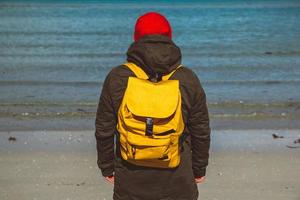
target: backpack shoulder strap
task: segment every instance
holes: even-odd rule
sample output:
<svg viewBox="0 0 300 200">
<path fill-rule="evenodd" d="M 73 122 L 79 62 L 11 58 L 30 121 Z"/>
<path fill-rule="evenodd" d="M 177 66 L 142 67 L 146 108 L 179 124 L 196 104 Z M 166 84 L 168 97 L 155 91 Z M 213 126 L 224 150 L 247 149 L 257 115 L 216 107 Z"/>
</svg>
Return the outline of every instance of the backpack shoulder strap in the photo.
<svg viewBox="0 0 300 200">
<path fill-rule="evenodd" d="M 173 71 L 172 70 L 169 74 L 162 76 L 162 80 L 168 80 L 175 72 L 178 68 L 182 67 L 182 65 L 177 66 Z"/>
<path fill-rule="evenodd" d="M 126 66 L 139 78 L 144 79 L 148 79 L 148 75 L 139 67 L 133 63 L 132 62 L 129 62 L 122 64 Z"/>
<path fill-rule="evenodd" d="M 147 80 L 149 78 L 147 74 L 138 66 L 135 64 L 131 62 L 127 62 L 122 65 L 124 65 L 128 67 L 138 78 L 145 79 Z M 182 67 L 182 65 L 180 65 L 177 67 L 172 71 L 169 74 L 162 76 L 162 80 L 164 80 L 164 81 L 169 79 L 178 68 Z"/>
</svg>

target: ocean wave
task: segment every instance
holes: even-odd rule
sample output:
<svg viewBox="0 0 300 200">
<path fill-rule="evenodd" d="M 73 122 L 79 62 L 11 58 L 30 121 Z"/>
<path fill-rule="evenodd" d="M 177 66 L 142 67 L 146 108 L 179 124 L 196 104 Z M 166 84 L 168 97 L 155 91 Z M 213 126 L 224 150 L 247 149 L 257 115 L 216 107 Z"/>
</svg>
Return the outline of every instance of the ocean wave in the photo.
<svg viewBox="0 0 300 200">
<path fill-rule="evenodd" d="M 96 115 L 96 111 L 86 111 L 83 109 L 79 109 L 79 110 L 72 112 L 62 112 L 58 110 L 54 112 L 40 112 L 32 111 L 18 112 L 0 111 L 0 117 L 17 117 L 30 118 L 34 118 L 49 117 L 47 118 L 56 117 L 67 117 L 65 118 L 72 117 L 95 117 Z M 234 114 L 226 113 L 211 113 L 210 116 L 211 119 L 237 119 L 241 120 L 246 119 L 251 119 L 255 120 L 264 119 L 300 119 L 300 114 L 298 113 L 287 113 L 283 112 L 278 114 L 274 114 L 259 112 L 252 112 L 250 113 L 238 113 Z"/>
<path fill-rule="evenodd" d="M 81 36 L 88 35 L 107 36 L 120 36 L 122 35 L 127 36 L 131 33 L 129 33 L 122 31 L 116 31 L 112 32 L 104 31 L 46 31 L 48 32 L 40 31 L 34 31 L 36 32 L 28 31 L 1 31 L 0 34 L 0 36 L 7 36 L 5 35 L 14 36 L 20 36 L 18 35 L 25 36 L 47 36 L 51 35 L 58 36 L 73 36 L 83 35 Z"/>
<path fill-rule="evenodd" d="M 267 57 L 274 56 L 296 56 L 296 57 L 300 56 L 300 51 L 273 51 L 253 52 L 248 51 L 230 52 L 207 52 L 195 51 L 195 48 L 190 48 L 193 49 L 193 52 L 184 52 L 184 56 L 191 57 L 213 57 L 224 58 L 228 57 L 232 58 L 237 57 L 264 57 L 269 56 Z M 182 49 L 184 50 L 183 46 Z"/>
<path fill-rule="evenodd" d="M 50 101 L 52 102 L 44 101 L 33 101 L 31 102 L 0 102 L 0 107 L 37 107 L 41 106 L 42 107 L 71 107 L 69 106 L 76 107 L 93 107 L 99 104 L 96 102 L 56 102 Z"/>
<path fill-rule="evenodd" d="M 300 101 L 274 102 L 255 102 L 233 101 L 226 101 L 222 102 L 207 102 L 210 118 L 213 119 L 254 120 L 269 119 L 300 119 Z M 52 101 L 33 101 L 11 102 L 0 102 L 0 117 L 37 118 L 45 117 L 50 118 L 62 117 L 66 118 L 77 117 L 86 117 L 88 118 L 96 116 L 98 101 L 82 102 L 60 101 Z"/>
<path fill-rule="evenodd" d="M 104 83 L 103 82 L 95 81 L 72 81 L 74 82 L 68 81 L 30 81 L 32 80 L 28 81 L 24 80 L 25 81 L 0 81 L 0 87 L 7 86 L 11 86 L 15 85 L 18 86 L 20 85 L 25 86 L 23 85 L 30 86 L 52 86 L 73 86 L 77 87 L 96 86 L 100 86 Z"/>
<path fill-rule="evenodd" d="M 236 101 L 223 101 L 219 102 L 211 102 L 207 103 L 209 107 L 222 108 L 232 107 L 235 108 L 283 108 L 292 107 L 299 108 L 300 110 L 300 101 L 295 101 L 277 102 L 254 102 Z"/>
<path fill-rule="evenodd" d="M 98 53 L 62 53 L 64 52 L 59 53 L 54 53 L 2 53 L 1 52 L 0 57 L 80 57 L 99 57 L 103 58 L 110 57 L 121 57 L 125 56 L 125 52 Z M 220 53 L 216 52 L 204 53 L 198 52 L 200 53 L 184 53 L 184 55 L 183 56 L 187 58 L 191 56 L 203 57 L 208 58 L 214 57 L 221 58 L 226 58 L 235 57 L 239 58 L 244 57 L 257 57 L 273 55 L 274 56 L 300 56 L 300 51 L 291 51 L 289 52 L 273 52 L 269 54 L 265 52 L 259 53 L 261 52 L 248 52 L 230 53 L 232 52 L 226 53 Z M 15 44 L 14 47 L 23 48 L 36 48 L 38 47 L 49 48 L 53 47 L 58 48 L 65 48 L 69 47 L 80 46 L 80 44 Z M 1 48 L 5 47 L 6 48 L 5 44 L 4 46 L 0 47 Z"/>
<path fill-rule="evenodd" d="M 20 85 L 33 86 L 68 86 L 81 87 L 92 86 L 90 87 L 97 86 L 101 86 L 103 83 L 103 81 L 55 81 L 33 80 L 2 80 L 4 81 L 0 81 L 0 87 L 9 86 L 16 86 Z M 209 81 L 202 81 L 201 83 L 207 86 L 208 85 L 263 85 L 284 84 L 299 84 L 300 86 L 300 80 L 213 80 Z"/>
<path fill-rule="evenodd" d="M 212 84 L 221 85 L 225 84 L 234 85 L 263 85 L 280 84 L 300 84 L 300 80 L 213 80 L 209 81 L 204 81 L 201 83 L 209 85 Z"/>
<path fill-rule="evenodd" d="M 45 58 L 54 57 L 66 57 L 70 58 L 74 57 L 79 58 L 99 58 L 118 57 L 123 57 L 124 55 L 124 53 L 57 53 L 45 54 L 27 53 L 19 54 L 15 53 L 13 54 L 7 54 L 4 53 L 0 54 L 0 57 L 6 57 L 4 58 L 11 57 L 36 57 L 40 58 L 47 57 Z M 44 45 L 43 47 L 45 47 Z"/>
<path fill-rule="evenodd" d="M 215 108 L 246 108 L 283 108 L 292 107 L 296 108 L 300 110 L 300 101 L 296 101 L 276 102 L 254 102 L 234 101 L 223 101 L 218 102 L 207 102 L 208 107 Z M 58 106 L 64 106 L 83 107 L 87 106 L 87 107 L 91 106 L 93 107 L 98 105 L 98 102 L 70 102 L 72 101 L 64 102 L 58 102 L 60 101 L 55 102 L 51 101 L 52 102 L 44 101 L 35 101 L 27 102 L 21 101 L 23 102 L 0 102 L 0 107 L 13 107 L 17 106 L 32 107 L 41 106 L 45 107 Z"/>
<path fill-rule="evenodd" d="M 113 3 L 110 1 L 99 1 L 91 0 L 85 1 L 79 0 L 70 2 L 65 0 L 59 2 L 54 0 L 42 3 L 32 0 L 26 3 L 19 1 L 5 2 L 5 1 L 0 4 L 0 8 L 12 7 L 31 8 L 37 7 L 50 8 L 70 7 L 84 9 L 96 8 L 105 9 L 116 10 L 123 9 L 154 8 L 183 9 L 239 9 L 243 8 L 252 9 L 256 9 L 261 8 L 265 9 L 272 8 L 296 8 L 300 7 L 299 2 L 294 1 L 279 2 L 281 1 L 266 1 L 250 3 L 251 2 L 211 2 L 179 1 L 163 1 L 153 4 L 153 1 L 142 1 L 144 2 L 136 1 L 120 1 Z"/>
<path fill-rule="evenodd" d="M 274 114 L 259 112 L 253 112 L 249 113 L 245 113 L 231 114 L 226 113 L 228 114 L 221 113 L 223 114 L 212 114 L 210 115 L 211 119 L 237 119 L 241 120 L 250 119 L 256 120 L 267 119 L 300 119 L 300 115 L 299 114 L 291 113 L 287 113 L 283 112 L 279 114 Z"/>
</svg>

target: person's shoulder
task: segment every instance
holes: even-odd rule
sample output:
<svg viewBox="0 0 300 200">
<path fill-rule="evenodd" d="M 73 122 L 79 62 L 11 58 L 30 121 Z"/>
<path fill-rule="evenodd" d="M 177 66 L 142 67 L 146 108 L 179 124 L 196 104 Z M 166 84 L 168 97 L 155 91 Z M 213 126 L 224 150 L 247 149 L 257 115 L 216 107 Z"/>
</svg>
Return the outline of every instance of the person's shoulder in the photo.
<svg viewBox="0 0 300 200">
<path fill-rule="evenodd" d="M 127 83 L 128 78 L 129 76 L 133 76 L 132 71 L 127 67 L 122 64 L 121 64 L 111 68 L 108 72 L 105 78 L 104 85 L 104 87 L 108 87 L 111 90 L 124 87 Z"/>
<path fill-rule="evenodd" d="M 193 70 L 189 67 L 185 66 L 187 65 L 182 65 L 180 68 L 182 71 L 188 75 L 192 76 L 196 76 L 196 73 L 193 71 L 195 70 Z"/>
<path fill-rule="evenodd" d="M 130 69 L 124 65 L 122 64 L 115 66 L 111 68 L 109 72 L 107 73 L 106 78 L 107 79 L 112 80 L 110 79 L 114 80 L 126 78 L 128 78 L 128 76 L 132 76 L 132 73 Z"/>
<path fill-rule="evenodd" d="M 199 79 L 196 73 L 195 72 L 195 71 L 188 67 L 184 65 L 182 65 L 178 70 L 178 79 L 179 79 L 184 82 L 191 84 L 195 84 L 195 83 L 199 82 Z"/>
<path fill-rule="evenodd" d="M 131 71 L 130 72 L 129 68 L 122 64 L 112 67 L 110 71 L 109 71 L 107 76 L 120 76 L 129 75 Z"/>
</svg>

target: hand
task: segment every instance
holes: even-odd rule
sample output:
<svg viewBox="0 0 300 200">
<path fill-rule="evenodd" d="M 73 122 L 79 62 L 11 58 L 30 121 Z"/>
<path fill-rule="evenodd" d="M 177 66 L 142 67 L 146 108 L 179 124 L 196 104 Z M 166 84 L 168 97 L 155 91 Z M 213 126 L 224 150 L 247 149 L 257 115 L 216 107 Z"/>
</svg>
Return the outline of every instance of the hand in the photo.
<svg viewBox="0 0 300 200">
<path fill-rule="evenodd" d="M 111 175 L 104 178 L 109 182 L 109 183 L 114 184 L 114 175 Z"/>
<path fill-rule="evenodd" d="M 196 176 L 195 181 L 198 185 L 198 183 L 202 183 L 205 179 L 205 176 L 201 176 L 203 177 L 197 177 Z"/>
</svg>

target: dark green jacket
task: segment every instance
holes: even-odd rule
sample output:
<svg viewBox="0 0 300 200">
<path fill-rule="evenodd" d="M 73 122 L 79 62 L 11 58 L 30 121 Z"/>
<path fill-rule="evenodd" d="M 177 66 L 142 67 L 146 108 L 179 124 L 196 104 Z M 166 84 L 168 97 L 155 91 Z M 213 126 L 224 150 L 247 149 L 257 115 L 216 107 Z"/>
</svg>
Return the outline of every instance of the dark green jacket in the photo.
<svg viewBox="0 0 300 200">
<path fill-rule="evenodd" d="M 210 141 L 210 131 L 209 116 L 206 101 L 206 95 L 196 74 L 190 69 L 186 67 L 179 68 L 170 78 L 179 80 L 182 99 L 182 109 L 183 117 L 186 127 L 184 132 L 187 136 L 185 141 L 180 164 L 176 169 L 158 169 L 134 166 L 124 161 L 120 158 L 118 148 L 114 152 L 114 136 L 116 135 L 117 113 L 124 94 L 129 76 L 136 76 L 126 66 L 120 65 L 112 69 L 105 79 L 99 101 L 95 123 L 95 135 L 97 142 L 98 161 L 97 162 L 103 176 L 108 176 L 115 173 L 114 196 L 114 200 L 190 200 L 197 199 L 198 195 L 197 185 L 196 185 L 193 177 L 204 176 L 206 172 L 206 168 L 208 164 Z M 181 62 L 181 50 L 168 37 L 160 35 L 146 35 L 139 40 L 131 44 L 127 52 L 127 61 L 133 62 L 142 68 L 149 75 L 155 72 L 159 72 L 163 74 L 167 74 L 177 67 Z"/>
</svg>

